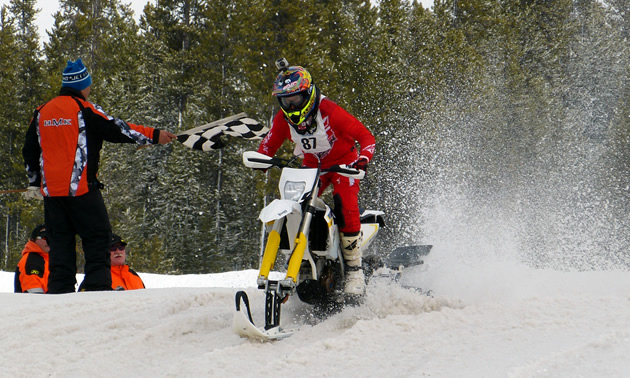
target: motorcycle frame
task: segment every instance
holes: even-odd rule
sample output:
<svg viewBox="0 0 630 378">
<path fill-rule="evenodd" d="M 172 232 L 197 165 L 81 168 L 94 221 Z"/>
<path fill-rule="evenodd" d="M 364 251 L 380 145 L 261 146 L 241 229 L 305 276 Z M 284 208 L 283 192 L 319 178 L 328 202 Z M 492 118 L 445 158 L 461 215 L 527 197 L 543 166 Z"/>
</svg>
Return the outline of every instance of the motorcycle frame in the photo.
<svg viewBox="0 0 630 378">
<path fill-rule="evenodd" d="M 302 261 L 308 261 L 311 268 L 311 277 L 317 280 L 319 268 L 308 246 L 308 239 L 313 218 L 318 210 L 330 211 L 330 209 L 318 195 L 321 184 L 320 176 L 321 168 L 292 168 L 284 167 L 281 176 L 279 187 L 281 195 L 280 201 L 291 201 L 284 199 L 284 184 L 288 181 L 284 178 L 290 175 L 291 170 L 302 170 L 314 171 L 311 177 L 312 183 L 310 190 L 306 189 L 299 200 L 290 204 L 285 202 L 282 216 L 267 215 L 267 217 L 274 217 L 262 257 L 257 283 L 258 288 L 265 290 L 265 329 L 268 330 L 279 326 L 279 322 L 282 303 L 286 302 L 289 296 L 295 293 L 298 283 Z M 288 255 L 287 272 L 283 280 L 269 280 L 269 274 L 275 263 L 280 246 L 282 229 L 286 226 L 289 239 L 289 247 L 291 251 Z M 339 248 L 338 243 L 333 245 L 334 254 L 330 256 L 321 256 L 317 258 L 339 258 L 340 278 L 343 280 L 344 275 L 342 254 L 335 250 Z M 293 232 L 291 225 L 287 223 L 293 212 L 300 212 L 300 222 L 297 230 Z M 267 219 L 264 214 L 265 208 L 261 213 L 261 220 Z M 291 204 L 291 212 L 288 209 Z"/>
<path fill-rule="evenodd" d="M 340 250 L 340 244 L 331 210 L 318 195 L 321 187 L 320 176 L 322 172 L 321 167 L 313 168 L 291 168 L 285 163 L 277 159 L 268 157 L 255 152 L 244 152 L 243 157 L 244 164 L 251 168 L 267 169 L 274 165 L 283 168 L 279 184 L 280 199 L 276 199 L 262 210 L 259 217 L 267 227 L 271 226 L 267 238 L 267 242 L 262 253 L 257 284 L 258 288 L 265 291 L 265 330 L 269 330 L 279 327 L 281 306 L 295 292 L 300 280 L 300 271 L 303 261 L 308 261 L 311 268 L 311 276 L 315 281 L 319 275 L 317 262 L 334 261 L 338 264 L 339 272 L 339 279 L 343 281 L 345 274 L 343 256 Z M 325 219 L 329 227 L 328 234 L 331 242 L 324 253 L 310 251 L 308 239 L 313 218 L 318 210 L 325 210 Z M 283 280 L 270 280 L 269 275 L 275 264 L 282 239 L 282 231 L 286 225 L 290 253 L 285 253 L 288 257 L 287 272 Z M 284 184 L 289 181 L 305 181 L 310 190 L 304 190 L 301 197 L 297 201 L 285 199 Z M 364 172 L 341 167 L 340 174 L 358 175 L 357 179 L 363 178 Z M 300 219 L 297 229 L 287 222 L 293 216 Z M 292 170 L 297 177 L 290 180 L 285 179 Z M 310 178 L 298 172 L 311 171 Z M 371 231 L 370 239 L 377 231 L 378 226 Z M 312 252 L 316 255 L 314 259 Z"/>
<path fill-rule="evenodd" d="M 291 251 L 288 255 L 288 267 L 284 280 L 280 280 L 276 290 L 282 295 L 293 294 L 298 282 L 300 268 L 303 260 L 309 261 L 314 279 L 318 276 L 317 270 L 318 268 L 308 247 L 308 239 L 312 220 L 317 210 L 330 210 L 318 196 L 321 183 L 319 177 L 321 172 L 320 168 L 305 168 L 297 169 L 284 167 L 282 176 L 289 175 L 285 173 L 294 170 L 304 170 L 313 171 L 310 190 L 305 190 L 301 199 L 296 202 L 291 201 L 294 205 L 290 213 L 288 209 L 282 211 L 287 213 L 266 223 L 271 226 L 263 253 L 257 283 L 261 289 L 266 287 L 270 271 L 274 266 L 280 246 L 282 230 L 286 225 L 289 237 L 289 246 Z M 290 218 L 292 212 L 299 212 L 300 220 L 299 226 L 295 229 L 287 222 Z M 290 201 L 283 198 L 283 187 L 287 180 L 281 177 L 279 188 L 282 196 L 280 201 Z M 264 216 L 264 208 L 260 215 L 263 220 L 268 219 L 270 215 Z M 342 257 L 336 250 L 333 258 Z M 287 209 L 290 205 L 284 204 Z"/>
</svg>

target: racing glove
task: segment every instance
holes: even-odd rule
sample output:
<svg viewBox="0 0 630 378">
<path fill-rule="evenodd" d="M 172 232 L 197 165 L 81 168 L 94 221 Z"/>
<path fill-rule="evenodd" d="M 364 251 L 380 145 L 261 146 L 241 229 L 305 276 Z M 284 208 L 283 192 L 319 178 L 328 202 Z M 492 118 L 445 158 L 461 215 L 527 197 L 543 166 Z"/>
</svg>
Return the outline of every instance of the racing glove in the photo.
<svg viewBox="0 0 630 378">
<path fill-rule="evenodd" d="M 368 158 L 362 155 L 354 162 L 349 167 L 360 170 L 367 172 L 367 171 L 369 160 Z"/>
</svg>

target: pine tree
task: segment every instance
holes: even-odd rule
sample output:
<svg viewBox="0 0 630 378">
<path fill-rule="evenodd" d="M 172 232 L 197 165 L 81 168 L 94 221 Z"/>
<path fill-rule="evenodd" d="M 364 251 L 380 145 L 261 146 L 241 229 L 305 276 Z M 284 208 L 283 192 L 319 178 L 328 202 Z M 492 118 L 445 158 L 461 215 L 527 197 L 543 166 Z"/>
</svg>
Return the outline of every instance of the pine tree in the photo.
<svg viewBox="0 0 630 378">
<path fill-rule="evenodd" d="M 3 6 L 0 15 L 0 87 L 5 95 L 0 101 L 0 128 L 3 135 L 0 156 L 4 162 L 0 171 L 4 189 L 20 189 L 27 184 L 21 152 L 24 141 L 24 135 L 35 108 L 42 100 L 43 89 L 41 63 L 38 58 L 40 50 L 37 31 L 35 24 L 35 0 L 12 0 L 8 7 Z M 43 215 L 41 204 L 24 201 L 18 194 L 6 194 L 0 197 L 0 207 L 4 216 L 0 221 L 4 235 L 0 240 L 4 241 L 2 247 L 4 259 L 0 265 L 12 270 L 19 258 L 22 246 L 31 228 L 43 221 Z"/>
</svg>

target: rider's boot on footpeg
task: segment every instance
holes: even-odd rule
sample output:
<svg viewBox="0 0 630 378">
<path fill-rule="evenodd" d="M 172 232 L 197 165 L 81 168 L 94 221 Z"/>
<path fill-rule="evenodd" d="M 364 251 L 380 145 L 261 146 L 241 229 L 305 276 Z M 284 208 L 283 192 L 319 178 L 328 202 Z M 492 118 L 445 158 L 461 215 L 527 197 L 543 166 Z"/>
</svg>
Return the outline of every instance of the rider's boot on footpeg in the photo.
<svg viewBox="0 0 630 378">
<path fill-rule="evenodd" d="M 341 233 L 341 239 L 343 251 L 343 255 L 346 265 L 346 277 L 344 285 L 344 293 L 349 295 L 360 296 L 364 294 L 365 290 L 365 278 L 361 260 L 362 256 L 360 247 L 361 241 L 361 232 L 347 234 Z"/>
</svg>

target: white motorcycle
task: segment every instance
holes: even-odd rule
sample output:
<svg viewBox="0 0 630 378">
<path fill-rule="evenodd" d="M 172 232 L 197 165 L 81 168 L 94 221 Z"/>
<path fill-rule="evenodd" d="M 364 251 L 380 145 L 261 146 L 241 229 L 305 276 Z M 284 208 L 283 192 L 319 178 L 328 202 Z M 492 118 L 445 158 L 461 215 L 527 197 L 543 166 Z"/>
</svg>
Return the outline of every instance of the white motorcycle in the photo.
<svg viewBox="0 0 630 378">
<path fill-rule="evenodd" d="M 242 155 L 245 166 L 256 169 L 282 168 L 279 186 L 281 196 L 269 204 L 260 212 L 259 219 L 266 225 L 267 241 L 261 260 L 257 283 L 258 288 L 265 291 L 265 327 L 261 329 L 255 326 L 251 316 L 247 294 L 243 290 L 236 293 L 236 311 L 233 323 L 233 330 L 241 336 L 265 340 L 274 340 L 289 336 L 292 332 L 285 332 L 280 327 L 281 304 L 286 302 L 290 296 L 296 293 L 301 301 L 317 306 L 320 311 L 331 312 L 339 310 L 349 299 L 342 294 L 345 272 L 339 232 L 332 209 L 318 196 L 321 183 L 318 177 L 328 172 L 334 172 L 356 179 L 362 179 L 366 172 L 344 166 L 335 166 L 323 171 L 319 168 L 299 167 L 295 158 L 291 160 L 272 158 L 254 151 L 247 151 Z M 421 264 L 423 256 L 429 253 L 431 246 L 410 246 L 396 249 L 383 260 L 375 255 L 364 257 L 363 264 L 366 280 L 374 274 L 398 280 L 404 267 Z M 383 211 L 366 210 L 361 213 L 362 250 L 363 256 L 383 225 Z M 276 262 L 279 251 L 286 257 L 286 276 L 279 281 L 268 278 Z"/>
</svg>

